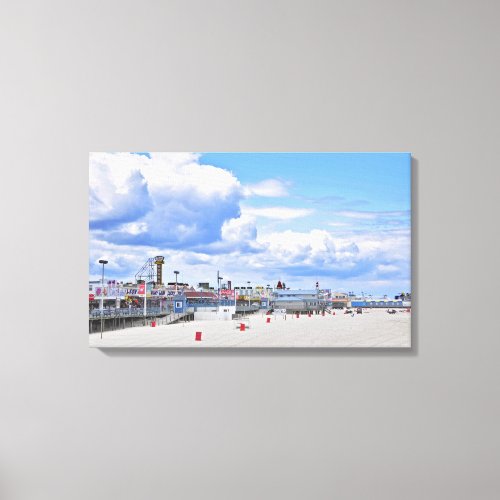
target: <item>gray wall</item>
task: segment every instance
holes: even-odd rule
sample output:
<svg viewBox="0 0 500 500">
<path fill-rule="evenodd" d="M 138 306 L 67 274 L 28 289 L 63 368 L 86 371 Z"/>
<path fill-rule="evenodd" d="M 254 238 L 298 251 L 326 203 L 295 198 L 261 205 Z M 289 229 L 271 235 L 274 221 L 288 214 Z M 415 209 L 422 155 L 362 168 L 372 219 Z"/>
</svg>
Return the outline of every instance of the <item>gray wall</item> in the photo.
<svg viewBox="0 0 500 500">
<path fill-rule="evenodd" d="M 0 357 L 0 498 L 9 500 L 338 498 L 361 499 L 495 499 L 499 497 L 499 366 L 500 328 L 492 313 L 463 303 L 478 295 L 494 303 L 499 277 L 499 184 L 498 154 L 500 3 L 493 1 L 135 1 L 11 1 L 3 1 L 0 21 L 2 177 L 0 201 L 2 213 L 2 322 Z M 414 348 L 410 351 L 104 352 L 87 348 L 86 291 L 80 288 L 87 278 L 87 154 L 93 150 L 411 151 L 414 155 Z M 62 291 L 29 287 L 55 281 Z"/>
</svg>

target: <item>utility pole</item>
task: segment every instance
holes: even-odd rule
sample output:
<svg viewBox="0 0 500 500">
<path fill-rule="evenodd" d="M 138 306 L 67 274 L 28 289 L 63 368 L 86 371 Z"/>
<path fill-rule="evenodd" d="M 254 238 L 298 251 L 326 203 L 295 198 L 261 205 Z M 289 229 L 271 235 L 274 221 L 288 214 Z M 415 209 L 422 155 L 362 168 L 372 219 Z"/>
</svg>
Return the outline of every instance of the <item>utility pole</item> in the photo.
<svg viewBox="0 0 500 500">
<path fill-rule="evenodd" d="M 220 291 L 220 283 L 223 278 L 220 274 L 219 269 L 217 272 L 217 279 L 218 301 L 218 308 L 220 305 L 220 298 L 221 300 Z"/>
<path fill-rule="evenodd" d="M 101 338 L 102 340 L 103 330 L 103 324 L 104 304 L 104 266 L 109 262 L 106 260 L 101 259 L 100 261 L 99 259 L 99 263 L 102 264 L 102 277 L 101 298 L 101 305 L 100 309 L 101 315 Z"/>
<path fill-rule="evenodd" d="M 174 271 L 175 277 L 175 294 L 177 295 L 178 278 L 179 271 Z"/>
</svg>

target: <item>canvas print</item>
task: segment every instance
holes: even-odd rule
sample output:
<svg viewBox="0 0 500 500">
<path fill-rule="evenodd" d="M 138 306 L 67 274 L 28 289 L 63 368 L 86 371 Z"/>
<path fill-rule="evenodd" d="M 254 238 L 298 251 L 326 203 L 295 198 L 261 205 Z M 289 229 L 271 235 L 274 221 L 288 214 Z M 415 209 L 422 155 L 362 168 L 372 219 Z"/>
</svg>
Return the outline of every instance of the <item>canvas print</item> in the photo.
<svg viewBox="0 0 500 500">
<path fill-rule="evenodd" d="M 98 152 L 89 155 L 89 343 L 91 347 L 226 348 L 409 348 L 411 344 L 411 154 L 407 153 L 220 153 Z"/>
</svg>

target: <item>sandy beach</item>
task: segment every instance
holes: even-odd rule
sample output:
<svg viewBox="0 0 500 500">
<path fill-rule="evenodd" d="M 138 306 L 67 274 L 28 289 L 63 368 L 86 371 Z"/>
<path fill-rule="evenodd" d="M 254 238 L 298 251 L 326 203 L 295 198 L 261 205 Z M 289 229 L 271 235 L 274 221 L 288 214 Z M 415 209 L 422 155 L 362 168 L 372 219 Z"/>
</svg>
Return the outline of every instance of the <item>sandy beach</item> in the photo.
<svg viewBox="0 0 500 500">
<path fill-rule="evenodd" d="M 349 315 L 339 311 L 334 315 L 325 315 L 301 316 L 297 319 L 292 314 L 272 316 L 270 323 L 265 322 L 268 316 L 259 313 L 248 318 L 249 328 L 240 332 L 239 321 L 194 321 L 178 324 L 129 328 L 115 331 L 104 332 L 102 341 L 99 334 L 89 334 L 90 347 L 138 347 L 142 348 L 155 347 L 188 347 L 192 348 L 219 347 L 257 348 L 280 347 L 374 347 L 378 348 L 397 347 L 411 347 L 411 313 L 399 311 L 395 314 L 389 314 L 384 310 L 367 310 L 362 314 Z M 201 341 L 195 341 L 196 332 L 201 332 Z"/>
</svg>

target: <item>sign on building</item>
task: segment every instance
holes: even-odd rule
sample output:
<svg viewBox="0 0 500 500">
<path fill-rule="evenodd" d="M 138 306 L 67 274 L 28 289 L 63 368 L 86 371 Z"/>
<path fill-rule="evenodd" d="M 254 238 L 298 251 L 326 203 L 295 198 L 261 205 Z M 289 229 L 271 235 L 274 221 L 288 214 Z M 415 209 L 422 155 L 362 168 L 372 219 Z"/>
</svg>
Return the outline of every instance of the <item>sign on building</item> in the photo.
<svg viewBox="0 0 500 500">
<path fill-rule="evenodd" d="M 234 290 L 226 289 L 221 289 L 220 292 L 221 297 L 223 297 L 227 299 L 234 300 L 235 294 L 234 295 Z"/>
</svg>

